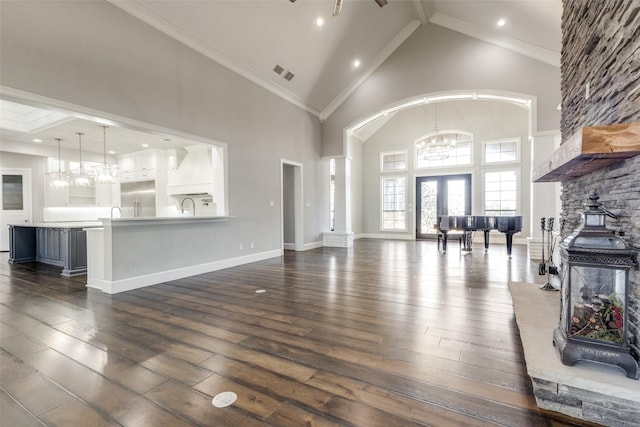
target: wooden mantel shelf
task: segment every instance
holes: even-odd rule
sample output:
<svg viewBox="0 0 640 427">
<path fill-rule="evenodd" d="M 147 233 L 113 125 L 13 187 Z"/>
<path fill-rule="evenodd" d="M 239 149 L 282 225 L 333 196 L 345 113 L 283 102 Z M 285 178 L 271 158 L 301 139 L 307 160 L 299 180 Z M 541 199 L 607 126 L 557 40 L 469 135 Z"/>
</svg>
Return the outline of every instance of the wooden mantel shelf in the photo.
<svg viewBox="0 0 640 427">
<path fill-rule="evenodd" d="M 640 122 L 633 122 L 606 126 L 584 127 L 566 141 L 545 161 L 533 167 L 533 182 L 550 182 L 563 181 L 584 175 L 613 163 L 636 156 L 640 153 Z"/>
</svg>

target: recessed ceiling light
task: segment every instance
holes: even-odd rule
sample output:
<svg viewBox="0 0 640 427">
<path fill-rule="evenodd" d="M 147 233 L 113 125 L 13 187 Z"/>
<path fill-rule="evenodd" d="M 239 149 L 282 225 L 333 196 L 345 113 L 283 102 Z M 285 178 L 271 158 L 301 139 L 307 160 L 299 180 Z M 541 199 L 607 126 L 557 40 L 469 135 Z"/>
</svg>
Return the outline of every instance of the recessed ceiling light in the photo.
<svg viewBox="0 0 640 427">
<path fill-rule="evenodd" d="M 318 17 L 316 21 L 316 25 L 319 27 L 323 26 L 324 22 L 324 19 L 322 17 Z"/>
<path fill-rule="evenodd" d="M 502 27 L 506 24 L 506 20 L 503 18 L 502 18 L 498 20 L 496 25 L 499 27 Z"/>
<path fill-rule="evenodd" d="M 115 154 L 115 152 L 116 151 L 112 150 L 107 151 L 110 153 L 108 154 Z"/>
<path fill-rule="evenodd" d="M 142 143 L 142 147 L 146 147 L 145 148 L 149 147 L 149 144 L 145 144 L 147 143 L 143 144 Z"/>
<path fill-rule="evenodd" d="M 358 68 L 361 64 L 359 60 L 357 59 L 355 60 L 354 60 L 353 64 L 354 68 Z"/>
<path fill-rule="evenodd" d="M 42 140 L 40 139 L 34 139 L 31 141 L 38 143 L 42 142 Z"/>
</svg>

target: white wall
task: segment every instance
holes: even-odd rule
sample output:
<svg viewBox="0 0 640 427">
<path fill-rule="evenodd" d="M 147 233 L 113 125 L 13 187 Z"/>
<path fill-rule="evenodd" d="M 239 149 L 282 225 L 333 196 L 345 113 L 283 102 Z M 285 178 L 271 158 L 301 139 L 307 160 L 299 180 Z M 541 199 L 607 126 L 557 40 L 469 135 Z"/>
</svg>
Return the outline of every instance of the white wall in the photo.
<svg viewBox="0 0 640 427">
<path fill-rule="evenodd" d="M 560 101 L 560 69 L 513 52 L 435 25 L 430 24 L 421 27 L 401 46 L 323 123 L 323 156 L 343 156 L 343 130 L 354 122 L 395 102 L 422 94 L 446 91 L 465 90 L 484 90 L 505 91 L 530 95 L 537 97 L 537 119 L 532 132 L 559 129 L 560 115 L 556 108 Z"/>
<path fill-rule="evenodd" d="M 316 193 L 316 170 L 321 153 L 320 124 L 317 118 L 239 76 L 145 24 L 105 1 L 78 2 L 74 1 L 32 1 L 28 2 L 3 2 L 0 26 L 0 85 L 80 106 L 228 144 L 229 215 L 235 217 L 219 228 L 220 239 L 209 252 L 214 259 L 279 249 L 281 244 L 280 161 L 282 157 L 304 164 L 304 199 L 313 202 L 324 201 Z M 328 228 L 320 228 L 315 216 L 316 209 L 305 209 L 305 243 L 317 242 L 319 233 Z M 244 252 L 239 254 L 239 243 L 244 243 Z M 249 240 L 255 243 L 255 249 L 249 249 Z"/>
<path fill-rule="evenodd" d="M 380 234 L 380 212 L 381 208 L 380 193 L 380 177 L 388 175 L 380 173 L 380 152 L 406 150 L 408 154 L 408 170 L 392 175 L 405 175 L 407 179 L 407 202 L 413 206 L 407 215 L 407 233 L 384 233 L 415 237 L 415 177 L 468 173 L 472 173 L 472 215 L 484 215 L 484 177 L 483 172 L 504 168 L 516 168 L 520 170 L 520 198 L 519 211 L 523 218 L 522 236 L 528 236 L 530 232 L 529 220 L 531 216 L 530 191 L 531 150 L 528 138 L 528 111 L 521 107 L 502 102 L 480 101 L 457 101 L 437 103 L 438 120 L 437 124 L 439 129 L 460 130 L 473 133 L 475 140 L 473 166 L 424 169 L 414 169 L 414 157 L 413 144 L 416 139 L 433 131 L 435 124 L 434 104 L 409 109 L 398 113 L 366 141 L 362 146 L 363 177 L 362 182 L 362 232 L 366 234 Z M 519 137 L 521 141 L 520 149 L 521 157 L 520 162 L 516 164 L 483 165 L 482 141 L 502 139 Z"/>
</svg>

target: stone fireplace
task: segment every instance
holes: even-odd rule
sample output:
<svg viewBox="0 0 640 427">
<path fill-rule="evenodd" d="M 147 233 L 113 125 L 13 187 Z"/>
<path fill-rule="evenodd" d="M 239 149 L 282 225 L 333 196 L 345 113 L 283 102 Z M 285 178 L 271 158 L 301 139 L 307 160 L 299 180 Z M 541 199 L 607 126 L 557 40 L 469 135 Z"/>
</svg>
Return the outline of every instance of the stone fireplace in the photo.
<svg viewBox="0 0 640 427">
<path fill-rule="evenodd" d="M 563 42 L 561 62 L 561 89 L 562 93 L 561 130 L 563 144 L 584 127 L 605 126 L 640 122 L 640 1 L 597 0 L 564 0 L 562 22 Z M 597 192 L 606 208 L 617 213 L 619 220 L 608 223 L 611 228 L 626 231 L 625 240 L 637 251 L 640 247 L 640 156 L 625 159 L 562 182 L 561 200 L 562 206 L 561 215 L 566 221 L 566 229 L 570 231 L 578 228 L 585 199 L 593 192 Z M 629 317 L 631 333 L 636 339 L 636 345 L 640 339 L 640 271 L 633 268 L 630 274 Z M 640 144 L 639 135 L 636 144 Z"/>
<path fill-rule="evenodd" d="M 591 193 L 598 193 L 604 208 L 614 213 L 617 219 L 607 223 L 610 229 L 624 232 L 624 239 L 636 253 L 640 248 L 640 124 L 640 0 L 563 0 L 561 74 L 561 124 L 562 144 L 549 159 L 535 166 L 533 173 L 534 182 L 561 181 L 561 216 L 565 221 L 565 231 L 570 233 L 579 227 L 586 200 Z M 617 369 L 612 372 L 598 366 L 564 366 L 559 362 L 556 350 L 546 342 L 551 340 L 550 325 L 557 326 L 559 311 L 557 293 L 536 293 L 537 287 L 514 284 L 510 285 L 527 364 L 527 370 L 532 379 L 537 402 L 540 407 L 609 426 L 640 426 L 640 386 L 637 380 L 625 378 Z M 634 267 L 629 270 L 628 319 L 630 338 L 636 358 L 640 351 L 640 270 Z M 541 316 L 556 318 L 543 326 L 538 323 Z M 532 307 L 532 300 L 539 301 Z"/>
</svg>

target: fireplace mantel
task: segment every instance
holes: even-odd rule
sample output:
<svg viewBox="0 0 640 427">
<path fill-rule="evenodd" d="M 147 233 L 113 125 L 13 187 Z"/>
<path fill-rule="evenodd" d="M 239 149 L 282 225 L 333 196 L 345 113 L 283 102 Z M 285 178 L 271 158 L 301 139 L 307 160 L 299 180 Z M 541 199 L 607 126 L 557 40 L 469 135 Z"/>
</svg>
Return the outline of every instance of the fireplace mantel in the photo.
<svg viewBox="0 0 640 427">
<path fill-rule="evenodd" d="M 533 168 L 533 182 L 553 182 L 564 181 L 584 175 L 613 163 L 636 156 L 640 153 L 640 122 L 602 126 L 584 127 L 569 138 L 544 161 Z"/>
</svg>

